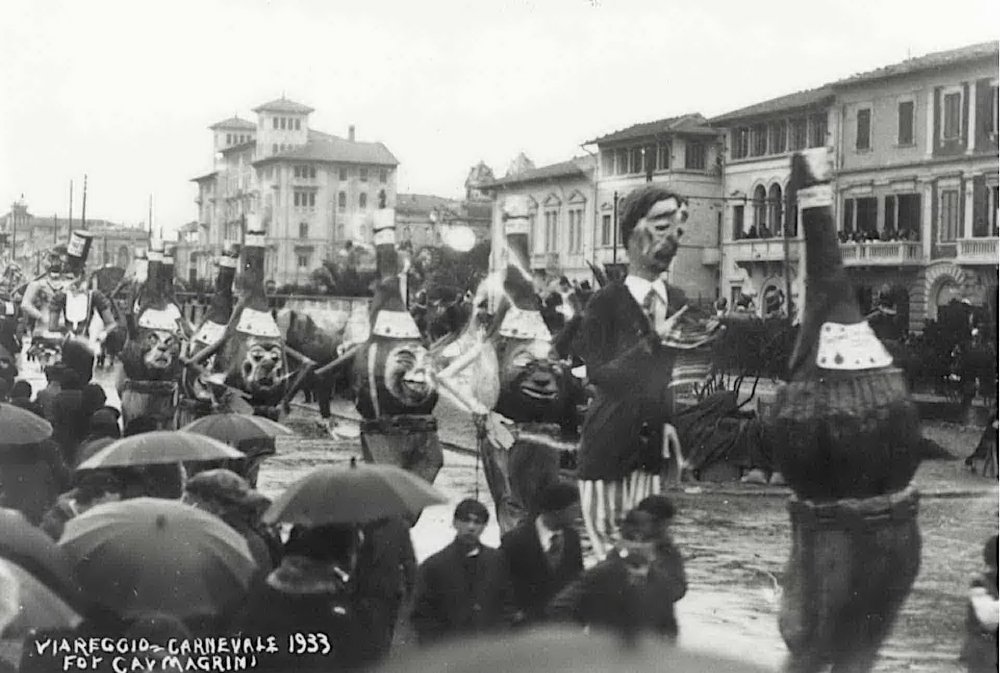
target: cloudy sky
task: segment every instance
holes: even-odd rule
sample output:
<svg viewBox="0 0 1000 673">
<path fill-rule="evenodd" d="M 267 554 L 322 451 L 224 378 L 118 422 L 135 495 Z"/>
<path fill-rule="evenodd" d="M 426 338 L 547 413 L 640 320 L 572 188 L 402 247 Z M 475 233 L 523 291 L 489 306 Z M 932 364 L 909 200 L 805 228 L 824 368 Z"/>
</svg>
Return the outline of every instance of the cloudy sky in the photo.
<svg viewBox="0 0 1000 673">
<path fill-rule="evenodd" d="M 83 174 L 89 175 L 88 216 L 132 223 L 146 221 L 149 194 L 154 194 L 155 222 L 169 230 L 196 217 L 193 178 L 211 164 L 210 124 L 235 114 L 252 120 L 251 107 L 282 95 L 314 107 L 311 127 L 342 136 L 355 124 L 359 140 L 382 140 L 401 162 L 398 191 L 458 196 L 468 168 L 482 158 L 501 175 L 512 158 L 522 150 L 540 166 L 582 153 L 581 142 L 632 123 L 698 111 L 708 116 L 924 53 L 998 38 L 1000 3 L 995 0 L 838 0 L 834 2 L 705 0 L 358 0 L 354 2 L 320 0 L 4 0 L 4 19 L 0 31 L 0 213 L 23 193 L 33 213 L 67 215 L 69 180 L 75 180 L 74 212 L 78 218 Z"/>
</svg>

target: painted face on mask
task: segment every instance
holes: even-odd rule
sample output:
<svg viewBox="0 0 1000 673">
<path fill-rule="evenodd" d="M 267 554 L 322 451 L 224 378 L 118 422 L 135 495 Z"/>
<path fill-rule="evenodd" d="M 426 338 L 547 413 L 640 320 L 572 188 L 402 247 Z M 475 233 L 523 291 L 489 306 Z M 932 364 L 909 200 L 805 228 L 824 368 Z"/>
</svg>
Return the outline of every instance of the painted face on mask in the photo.
<svg viewBox="0 0 1000 673">
<path fill-rule="evenodd" d="M 385 389 L 404 405 L 414 407 L 423 404 L 432 392 L 427 369 L 430 363 L 427 357 L 427 350 L 417 342 L 405 342 L 392 348 L 386 357 L 384 375 Z"/>
<path fill-rule="evenodd" d="M 281 384 L 284 371 L 283 349 L 281 344 L 267 341 L 257 341 L 249 345 L 245 355 L 241 360 L 241 373 L 246 392 L 255 393 L 267 393 L 275 389 Z"/>
<path fill-rule="evenodd" d="M 631 235 L 629 249 L 636 262 L 651 269 L 657 273 L 661 273 L 667 270 L 679 247 L 679 242 L 683 232 L 681 225 L 685 224 L 688 218 L 688 203 L 673 196 L 655 203 L 637 224 Z"/>
</svg>

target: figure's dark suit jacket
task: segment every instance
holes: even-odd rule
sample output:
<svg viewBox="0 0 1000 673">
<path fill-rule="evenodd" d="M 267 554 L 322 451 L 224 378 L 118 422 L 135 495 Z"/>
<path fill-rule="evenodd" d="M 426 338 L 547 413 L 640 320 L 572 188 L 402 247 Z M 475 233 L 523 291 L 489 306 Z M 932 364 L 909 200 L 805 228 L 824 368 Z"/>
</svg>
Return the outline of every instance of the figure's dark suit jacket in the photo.
<svg viewBox="0 0 1000 673">
<path fill-rule="evenodd" d="M 502 538 L 501 549 L 506 558 L 510 574 L 514 604 L 518 610 L 524 612 L 528 622 L 543 619 L 548 602 L 583 571 L 582 553 L 579 535 L 572 527 L 563 530 L 564 548 L 561 561 L 555 569 L 550 565 L 541 546 L 533 518 L 528 518 Z"/>
<path fill-rule="evenodd" d="M 588 380 L 596 388 L 596 395 L 589 408 L 582 428 L 577 475 L 580 480 L 618 481 L 637 469 L 658 473 L 661 469 L 662 425 L 669 420 L 672 409 L 672 397 L 669 385 L 676 352 L 662 346 L 647 315 L 622 281 L 615 281 L 599 290 L 587 305 L 574 348 L 586 363 Z M 687 303 L 684 293 L 667 285 L 668 317 Z"/>
</svg>

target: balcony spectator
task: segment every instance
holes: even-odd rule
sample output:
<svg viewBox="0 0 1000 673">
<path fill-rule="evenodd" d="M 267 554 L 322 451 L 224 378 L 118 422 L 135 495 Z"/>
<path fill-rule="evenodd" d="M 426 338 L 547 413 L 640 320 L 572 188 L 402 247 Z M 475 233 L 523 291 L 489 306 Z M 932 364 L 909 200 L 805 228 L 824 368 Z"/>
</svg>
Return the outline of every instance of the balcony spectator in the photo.
<svg viewBox="0 0 1000 673">
<path fill-rule="evenodd" d="M 746 239 L 758 239 L 758 230 L 756 225 L 752 225 L 747 233 Z"/>
<path fill-rule="evenodd" d="M 760 230 L 759 237 L 762 239 L 767 239 L 773 236 L 772 232 L 766 224 L 762 224 Z"/>
<path fill-rule="evenodd" d="M 850 240 L 850 236 L 848 232 L 844 231 L 839 231 L 838 236 L 840 243 L 846 243 Z"/>
</svg>

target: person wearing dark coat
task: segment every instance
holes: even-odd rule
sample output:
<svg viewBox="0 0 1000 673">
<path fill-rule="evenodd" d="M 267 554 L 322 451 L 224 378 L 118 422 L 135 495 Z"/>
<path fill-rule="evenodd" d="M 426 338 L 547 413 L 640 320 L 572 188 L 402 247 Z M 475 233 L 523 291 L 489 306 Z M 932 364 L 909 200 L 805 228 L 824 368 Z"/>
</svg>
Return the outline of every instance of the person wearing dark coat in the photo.
<svg viewBox="0 0 1000 673">
<path fill-rule="evenodd" d="M 309 528 L 294 527 L 286 544 L 282 561 L 250 594 L 235 617 L 232 632 L 243 637 L 275 637 L 280 644 L 278 653 L 258 655 L 259 666 L 254 670 L 269 673 L 286 673 L 290 671 L 326 671 L 350 669 L 360 664 L 359 652 L 368 649 L 364 639 L 371 638 L 359 626 L 353 592 L 353 576 L 357 546 L 357 532 L 354 527 L 329 525 Z M 319 651 L 298 653 L 289 651 L 288 641 L 297 634 L 314 634 Z"/>
<path fill-rule="evenodd" d="M 554 622 L 575 623 L 594 630 L 611 631 L 627 639 L 635 639 L 644 634 L 657 635 L 671 641 L 677 638 L 678 628 L 672 597 L 678 593 L 676 578 L 666 577 L 657 561 L 658 535 L 655 531 L 655 522 L 651 514 L 633 509 L 622 522 L 622 538 L 605 560 L 585 572 L 552 600 L 547 609 L 547 617 Z"/>
<path fill-rule="evenodd" d="M 58 496 L 69 487 L 70 473 L 64 462 L 58 445 L 50 438 L 36 444 L 26 445 L 4 445 L 0 438 L 0 507 L 19 510 L 34 525 L 38 525 L 49 508 L 55 503 Z"/>
<path fill-rule="evenodd" d="M 517 611 L 515 621 L 519 624 L 529 624 L 543 620 L 548 602 L 583 571 L 582 553 L 579 535 L 573 527 L 576 504 L 579 498 L 576 487 L 565 484 L 552 484 L 540 494 L 537 516 L 528 518 L 504 536 L 501 542 L 501 548 L 509 569 L 514 604 Z"/>
<path fill-rule="evenodd" d="M 969 592 L 967 601 L 965 627 L 965 637 L 961 650 L 960 659 L 970 673 L 981 673 L 998 670 L 998 655 L 1000 644 L 997 633 L 1000 626 L 1000 584 L 998 584 L 998 572 L 1000 568 L 998 561 L 998 551 L 1000 540 L 995 534 L 984 545 L 983 556 L 985 567 L 984 572 L 973 579 Z"/>
<path fill-rule="evenodd" d="M 459 503 L 455 510 L 453 525 L 456 531 L 455 540 L 442 550 L 428 558 L 419 568 L 411 621 L 421 646 L 452 638 L 496 631 L 509 625 L 512 607 L 509 596 L 509 579 L 506 564 L 500 551 L 482 544 L 480 538 L 490 517 L 486 507 L 476 500 L 466 499 Z"/>
<path fill-rule="evenodd" d="M 401 606 L 412 597 L 416 581 L 417 564 L 410 534 L 410 524 L 397 516 L 373 522 L 363 528 L 363 541 L 359 551 L 355 593 L 357 600 L 360 622 L 370 635 L 371 651 L 362 654 L 366 661 L 375 662 L 387 655 L 392 644 Z"/>
</svg>

